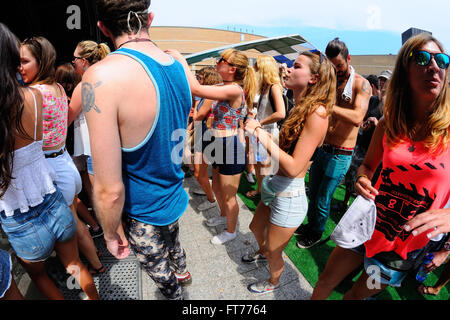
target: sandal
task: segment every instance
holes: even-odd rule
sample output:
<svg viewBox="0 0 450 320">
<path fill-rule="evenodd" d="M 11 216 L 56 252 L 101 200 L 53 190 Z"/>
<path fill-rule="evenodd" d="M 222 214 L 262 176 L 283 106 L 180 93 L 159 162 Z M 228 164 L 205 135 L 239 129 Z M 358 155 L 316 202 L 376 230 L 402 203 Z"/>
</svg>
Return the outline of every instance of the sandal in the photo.
<svg viewBox="0 0 450 320">
<path fill-rule="evenodd" d="M 417 290 L 420 294 L 424 295 L 428 295 L 437 296 L 438 294 L 439 293 L 434 293 L 429 290 L 433 287 L 429 286 L 426 286 L 422 284 L 418 286 Z"/>
<path fill-rule="evenodd" d="M 245 195 L 246 197 L 252 199 L 250 198 L 254 198 L 258 196 L 259 195 L 261 194 L 255 190 L 250 190 L 252 191 L 248 191 Z"/>
<path fill-rule="evenodd" d="M 175 275 L 179 284 L 186 285 L 192 283 L 192 278 L 190 272 L 186 272 L 185 274 L 179 274 L 175 273 Z"/>
<path fill-rule="evenodd" d="M 96 275 L 103 274 L 106 270 L 105 266 L 103 264 L 97 269 L 93 268 L 89 263 L 88 270 L 91 275 Z"/>
</svg>

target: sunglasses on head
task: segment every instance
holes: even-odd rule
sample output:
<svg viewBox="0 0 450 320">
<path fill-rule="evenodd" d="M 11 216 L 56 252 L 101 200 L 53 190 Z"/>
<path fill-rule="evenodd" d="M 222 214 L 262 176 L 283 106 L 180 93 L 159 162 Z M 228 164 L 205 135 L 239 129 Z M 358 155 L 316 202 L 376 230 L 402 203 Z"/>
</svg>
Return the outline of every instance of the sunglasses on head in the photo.
<svg viewBox="0 0 450 320">
<path fill-rule="evenodd" d="M 223 62 L 233 67 L 235 67 L 235 65 L 231 63 L 226 60 L 224 59 L 226 58 L 221 57 L 218 61 L 217 63 L 219 64 Z"/>
<path fill-rule="evenodd" d="M 423 50 L 419 50 L 411 53 L 410 56 L 414 56 L 415 61 L 418 65 L 423 66 L 428 66 L 431 62 L 432 59 L 434 59 L 439 68 L 443 69 L 447 69 L 449 66 L 450 58 L 447 54 L 443 53 L 436 53 L 434 54 Z"/>
</svg>

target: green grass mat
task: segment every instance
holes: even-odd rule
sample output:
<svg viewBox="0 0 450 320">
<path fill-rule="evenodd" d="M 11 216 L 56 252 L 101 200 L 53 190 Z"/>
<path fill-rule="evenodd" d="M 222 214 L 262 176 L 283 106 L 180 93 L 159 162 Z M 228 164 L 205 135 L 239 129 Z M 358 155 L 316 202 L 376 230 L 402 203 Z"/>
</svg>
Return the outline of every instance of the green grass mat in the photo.
<svg viewBox="0 0 450 320">
<path fill-rule="evenodd" d="M 314 288 L 320 274 L 326 265 L 328 258 L 335 246 L 334 242 L 330 240 L 320 245 L 317 245 L 309 249 L 301 249 L 296 246 L 297 239 L 294 235 L 285 250 L 285 252 L 294 264 Z M 446 285 L 437 296 L 422 296 L 417 291 L 418 282 L 415 279 L 413 274 L 409 274 L 402 284 L 402 287 L 398 288 L 389 287 L 380 294 L 376 296 L 377 300 L 447 300 L 450 298 L 450 284 Z M 259 196 L 252 199 L 246 198 L 245 193 L 250 190 L 256 190 L 256 184 L 250 184 L 243 173 L 241 179 L 238 194 L 248 208 L 254 213 L 257 205 L 260 200 Z M 362 271 L 362 267 L 350 275 L 338 286 L 328 299 L 331 300 L 340 300 L 349 289 Z M 334 229 L 342 214 L 332 211 L 327 223 L 323 238 L 328 237 Z M 343 201 L 345 193 L 345 187 L 340 184 L 333 197 L 332 206 L 336 203 Z M 434 285 L 443 270 L 442 266 L 429 275 L 424 285 Z M 308 181 L 308 175 L 305 180 Z M 353 201 L 352 197 L 349 202 Z"/>
</svg>

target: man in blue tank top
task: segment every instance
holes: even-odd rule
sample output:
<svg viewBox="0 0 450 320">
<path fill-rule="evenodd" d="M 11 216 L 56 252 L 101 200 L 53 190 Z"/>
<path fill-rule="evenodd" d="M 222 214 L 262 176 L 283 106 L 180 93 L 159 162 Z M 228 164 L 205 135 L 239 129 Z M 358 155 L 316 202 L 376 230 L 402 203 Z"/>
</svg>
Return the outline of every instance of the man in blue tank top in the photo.
<svg viewBox="0 0 450 320">
<path fill-rule="evenodd" d="M 101 222 L 108 250 L 119 259 L 127 258 L 129 243 L 144 267 L 166 298 L 171 299 L 183 299 L 181 285 L 191 280 L 186 264 L 186 256 L 178 238 L 178 220 L 187 208 L 189 198 L 183 187 L 184 175 L 176 151 L 182 143 L 183 135 L 178 134 L 186 129 L 188 115 L 191 107 L 191 94 L 188 82 L 182 66 L 150 41 L 148 29 L 153 19 L 153 13 L 147 13 L 151 0 L 97 0 L 99 28 L 114 44 L 116 51 L 88 69 L 83 76 L 82 91 L 83 108 L 88 124 L 95 175 L 94 186 L 94 205 Z"/>
</svg>

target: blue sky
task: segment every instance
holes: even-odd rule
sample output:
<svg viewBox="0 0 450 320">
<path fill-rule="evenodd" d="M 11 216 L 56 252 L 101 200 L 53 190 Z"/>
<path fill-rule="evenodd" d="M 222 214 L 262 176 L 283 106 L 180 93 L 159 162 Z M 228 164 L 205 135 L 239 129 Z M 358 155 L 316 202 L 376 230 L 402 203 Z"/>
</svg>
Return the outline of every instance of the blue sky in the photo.
<svg viewBox="0 0 450 320">
<path fill-rule="evenodd" d="M 357 55 L 366 54 L 396 54 L 401 46 L 401 33 L 412 27 L 432 32 L 444 45 L 448 53 L 450 49 L 450 0 L 436 0 L 429 2 L 422 0 L 401 0 L 397 1 L 387 0 L 339 0 L 304 1 L 298 0 L 219 0 L 171 0 L 152 0 L 151 10 L 155 12 L 154 26 L 186 26 L 214 28 L 247 32 L 269 37 L 293 34 L 300 34 L 321 50 L 324 50 L 328 42 L 337 36 L 348 45 L 351 54 Z"/>
</svg>

